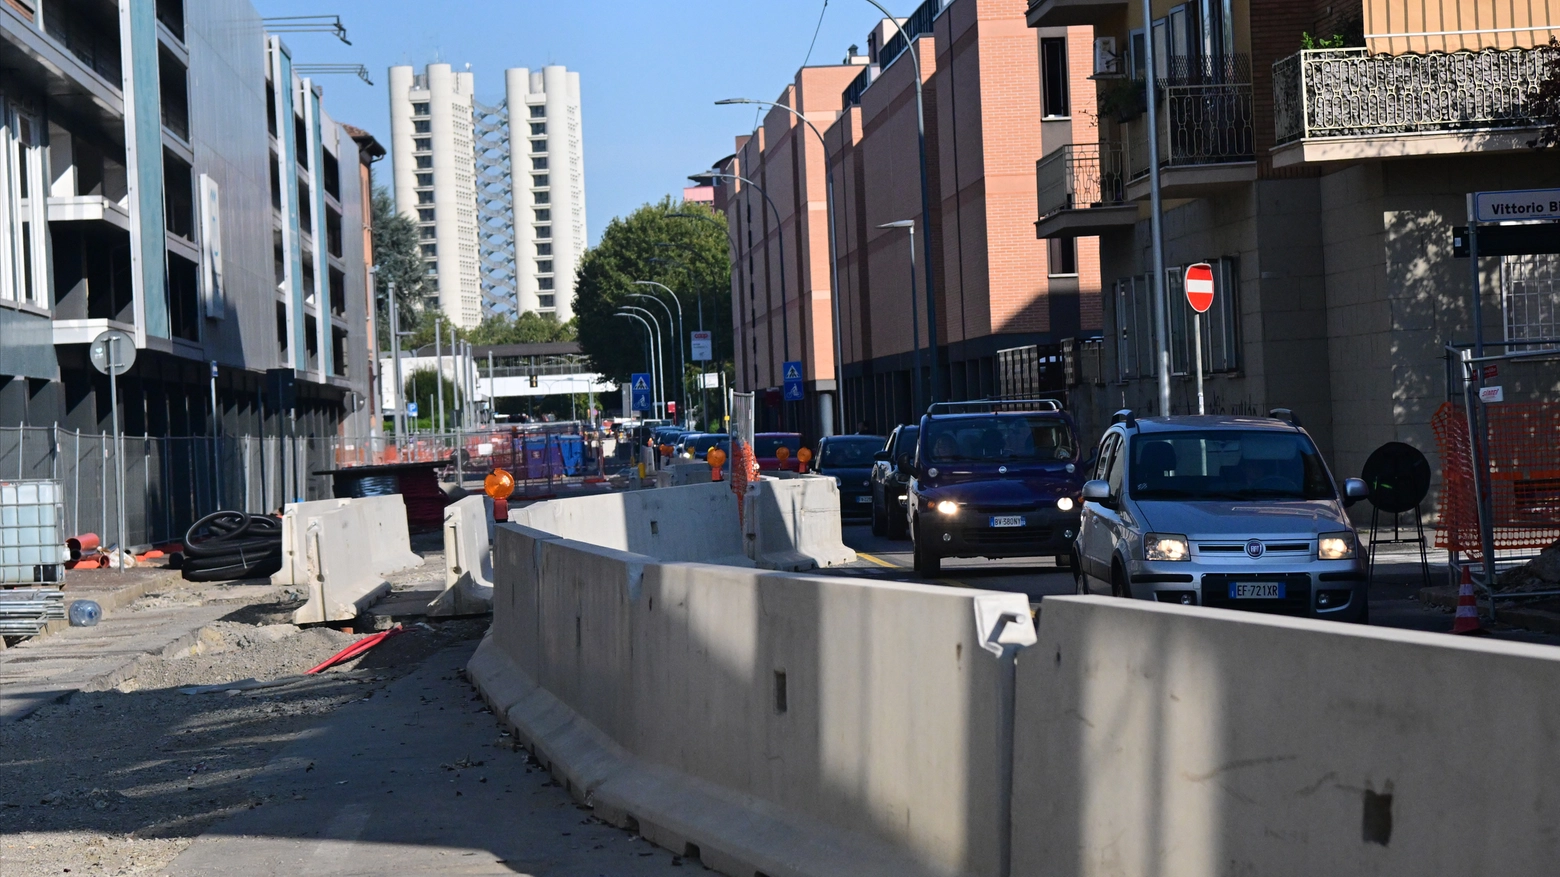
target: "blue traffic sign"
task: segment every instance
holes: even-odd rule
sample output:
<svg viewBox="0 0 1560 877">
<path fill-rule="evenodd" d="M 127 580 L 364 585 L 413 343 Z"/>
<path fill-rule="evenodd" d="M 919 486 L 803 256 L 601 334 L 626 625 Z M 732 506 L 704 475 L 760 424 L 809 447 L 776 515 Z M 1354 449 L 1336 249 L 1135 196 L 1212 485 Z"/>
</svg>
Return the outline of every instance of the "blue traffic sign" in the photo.
<svg viewBox="0 0 1560 877">
<path fill-rule="evenodd" d="M 800 401 L 804 398 L 802 361 L 787 361 L 783 363 L 784 400 L 789 401 Z"/>
<path fill-rule="evenodd" d="M 647 373 L 632 373 L 631 378 L 632 408 L 636 411 L 651 411 L 653 408 L 651 382 L 651 376 Z"/>
<path fill-rule="evenodd" d="M 418 405 L 414 402 L 408 402 L 406 406 L 408 416 L 415 417 L 418 415 Z"/>
</svg>

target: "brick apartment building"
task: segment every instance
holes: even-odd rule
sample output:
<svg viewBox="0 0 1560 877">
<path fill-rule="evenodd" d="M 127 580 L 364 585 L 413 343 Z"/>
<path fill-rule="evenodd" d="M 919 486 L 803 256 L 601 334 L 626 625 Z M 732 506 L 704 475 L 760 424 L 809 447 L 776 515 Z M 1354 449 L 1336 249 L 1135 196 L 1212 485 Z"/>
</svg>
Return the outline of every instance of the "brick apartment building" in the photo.
<svg viewBox="0 0 1560 877">
<path fill-rule="evenodd" d="M 1452 253 L 1453 228 L 1467 223 L 1466 196 L 1477 191 L 1560 186 L 1560 163 L 1528 146 L 1539 129 L 1525 102 L 1542 78 L 1560 3 L 1493 2 L 1223 0 L 1195 5 L 1155 0 L 1151 27 L 1144 29 L 1140 3 L 1036 0 L 1027 13 L 1033 27 L 1093 29 L 1101 121 L 1097 148 L 1052 147 L 1036 166 L 1040 237 L 1098 236 L 1104 289 L 1104 350 L 1072 397 L 1090 420 L 1122 405 L 1153 412 L 1158 400 L 1152 300 L 1144 41 L 1148 32 L 1158 55 L 1153 80 L 1159 115 L 1174 414 L 1196 410 L 1188 310 L 1178 284 L 1183 265 L 1204 260 L 1216 268 L 1217 303 L 1205 322 L 1203 357 L 1209 412 L 1264 413 L 1272 406 L 1296 410 L 1340 475 L 1358 475 L 1366 455 L 1387 441 L 1407 441 L 1435 459 L 1431 415 L 1460 385 L 1450 380 L 1445 345 L 1472 341 L 1470 266 Z M 1502 345 L 1558 336 L 1555 256 L 1509 256 L 1480 260 L 1485 343 Z M 1541 396 L 1560 387 L 1552 360 L 1507 366 L 1507 388 Z M 1301 51 L 1304 34 L 1344 36 L 1347 48 Z"/>
<path fill-rule="evenodd" d="M 1063 348 L 1100 332 L 1099 246 L 1090 238 L 1052 242 L 1035 237 L 1034 162 L 1050 148 L 1095 137 L 1088 28 L 1028 28 L 1023 0 L 930 0 L 897 25 L 884 19 L 867 36 L 865 53 L 852 52 L 841 65 L 803 68 L 776 101 L 806 114 L 821 130 L 834 180 L 844 409 L 844 432 L 863 422 L 880 433 L 913 418 L 931 397 L 933 360 L 927 345 L 926 271 L 931 270 L 942 398 L 957 400 L 1062 390 Z M 811 436 L 827 434 L 834 418 L 823 416 L 835 390 L 824 149 L 791 113 L 776 108 L 727 161 L 729 172 L 757 182 L 775 203 L 775 211 L 739 181 L 722 180 L 717 197 L 740 253 L 732 284 L 739 354 L 737 388 L 761 393 L 759 428 L 791 427 Z M 916 60 L 920 64 L 924 103 L 930 216 L 922 216 L 915 99 Z M 807 401 L 787 407 L 780 401 L 780 362 L 802 360 L 808 389 Z M 879 229 L 880 224 L 914 220 L 916 281 L 911 287 L 909 233 L 903 228 Z M 781 242 L 774 233 L 777 212 L 784 241 L 787 307 L 779 309 Z M 921 347 L 920 397 L 914 401 L 916 346 Z M 1041 87 L 1046 64 L 1054 71 L 1049 95 Z"/>
</svg>

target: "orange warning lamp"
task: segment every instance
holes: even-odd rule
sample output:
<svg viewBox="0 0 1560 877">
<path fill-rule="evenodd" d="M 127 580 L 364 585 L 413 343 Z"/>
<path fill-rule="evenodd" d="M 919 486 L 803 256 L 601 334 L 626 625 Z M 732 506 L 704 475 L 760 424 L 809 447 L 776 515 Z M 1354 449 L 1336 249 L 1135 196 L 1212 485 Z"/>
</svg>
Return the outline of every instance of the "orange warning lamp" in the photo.
<svg viewBox="0 0 1560 877">
<path fill-rule="evenodd" d="M 789 458 L 790 454 L 789 448 L 783 445 L 782 445 L 776 449 L 775 456 L 782 464 Z"/>
<path fill-rule="evenodd" d="M 799 467 L 801 471 L 805 471 L 807 466 L 812 458 L 812 452 L 809 448 L 803 447 L 798 451 L 797 456 L 800 465 Z"/>
<path fill-rule="evenodd" d="M 513 475 L 503 468 L 495 468 L 493 472 L 484 479 L 484 492 L 490 497 L 496 499 L 506 499 L 513 493 L 515 482 Z"/>
<path fill-rule="evenodd" d="M 667 444 L 661 444 L 658 449 L 661 456 L 671 456 L 673 449 L 671 445 Z"/>
<path fill-rule="evenodd" d="M 718 447 L 713 447 L 706 453 L 706 459 L 711 469 L 712 481 L 721 480 L 721 470 L 728 457 L 724 451 Z"/>
</svg>

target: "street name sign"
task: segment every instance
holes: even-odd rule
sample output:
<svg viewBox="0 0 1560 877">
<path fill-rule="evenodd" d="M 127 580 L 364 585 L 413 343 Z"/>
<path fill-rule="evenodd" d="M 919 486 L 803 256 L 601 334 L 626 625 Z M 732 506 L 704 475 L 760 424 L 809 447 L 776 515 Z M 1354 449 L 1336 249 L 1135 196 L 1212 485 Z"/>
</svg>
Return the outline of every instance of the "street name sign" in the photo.
<svg viewBox="0 0 1560 877">
<path fill-rule="evenodd" d="M 1530 220 L 1560 220 L 1560 189 L 1531 189 L 1506 191 L 1478 192 L 1474 194 L 1476 222 L 1504 222 Z"/>
</svg>

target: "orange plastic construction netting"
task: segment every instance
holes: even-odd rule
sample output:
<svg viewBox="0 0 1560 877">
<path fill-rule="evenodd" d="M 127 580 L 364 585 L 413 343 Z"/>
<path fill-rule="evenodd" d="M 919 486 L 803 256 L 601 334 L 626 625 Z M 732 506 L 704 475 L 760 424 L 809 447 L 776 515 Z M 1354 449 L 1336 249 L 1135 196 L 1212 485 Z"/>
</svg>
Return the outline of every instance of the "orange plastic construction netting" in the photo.
<svg viewBox="0 0 1560 877">
<path fill-rule="evenodd" d="M 732 491 L 736 494 L 739 519 L 739 527 L 745 526 L 744 517 L 744 499 L 749 483 L 757 478 L 758 466 L 753 450 L 750 445 L 739 439 L 733 442 L 733 457 L 731 461 L 729 478 Z"/>
<path fill-rule="evenodd" d="M 1492 499 L 1495 549 L 1542 549 L 1560 538 L 1560 403 L 1512 402 L 1486 406 L 1489 479 Z M 1482 556 L 1468 423 L 1463 409 L 1445 402 L 1431 419 L 1442 464 L 1442 489 L 1438 504 L 1439 518 L 1436 547 Z"/>
</svg>

